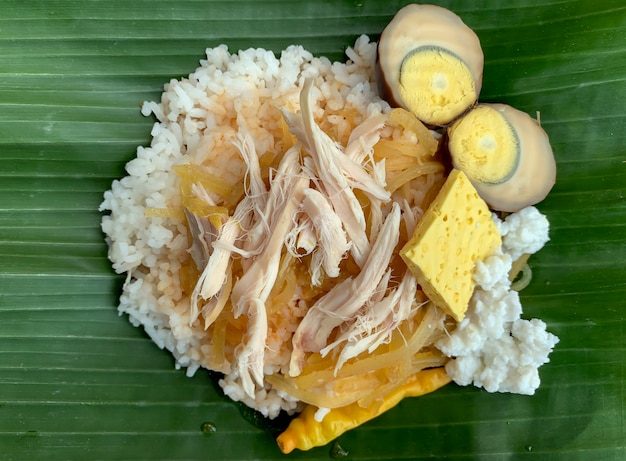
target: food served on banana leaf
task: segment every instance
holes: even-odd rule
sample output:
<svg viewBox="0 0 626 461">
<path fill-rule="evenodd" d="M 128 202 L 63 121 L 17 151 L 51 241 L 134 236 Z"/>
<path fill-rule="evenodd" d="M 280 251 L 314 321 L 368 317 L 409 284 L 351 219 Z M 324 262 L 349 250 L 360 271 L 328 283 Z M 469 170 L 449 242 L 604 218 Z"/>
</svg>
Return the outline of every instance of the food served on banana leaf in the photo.
<svg viewBox="0 0 626 461">
<path fill-rule="evenodd" d="M 298 415 L 277 441 L 283 452 L 322 445 L 394 406 L 403 398 L 432 392 L 451 381 L 495 391 L 533 394 L 539 385 L 538 370 L 558 340 L 540 319 L 525 320 L 513 279 L 522 267 L 528 281 L 527 258 L 548 242 L 549 221 L 530 203 L 521 204 L 512 214 L 496 214 L 474 184 L 476 165 L 470 172 L 447 157 L 445 128 L 429 129 L 409 107 L 391 107 L 378 91 L 376 61 L 385 58 L 365 35 L 347 50 L 345 64 L 315 56 L 300 46 L 290 46 L 278 56 L 261 48 L 230 52 L 225 45 L 207 50 L 207 59 L 186 78 L 167 83 L 160 102 L 144 102 L 142 114 L 156 117 L 150 146 L 137 148 L 137 157 L 126 165 L 127 176 L 114 182 L 104 197 L 102 225 L 115 271 L 127 274 L 118 310 L 137 326 L 142 326 L 159 347 L 168 349 L 190 377 L 201 367 L 224 374 L 219 383 L 226 395 L 274 419 L 281 412 Z"/>
</svg>

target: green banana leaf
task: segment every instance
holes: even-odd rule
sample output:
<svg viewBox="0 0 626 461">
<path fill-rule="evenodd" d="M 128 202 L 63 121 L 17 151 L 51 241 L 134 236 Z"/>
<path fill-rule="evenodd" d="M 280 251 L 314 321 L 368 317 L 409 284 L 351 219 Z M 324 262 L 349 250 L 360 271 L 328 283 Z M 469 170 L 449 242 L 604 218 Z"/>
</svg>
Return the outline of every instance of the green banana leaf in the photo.
<svg viewBox="0 0 626 461">
<path fill-rule="evenodd" d="M 277 52 L 293 42 L 336 60 L 344 60 L 343 50 L 361 33 L 376 37 L 404 1 L 390 0 L 133 0 L 0 0 L 0 460 L 253 460 L 283 459 L 265 422 L 224 398 L 208 372 L 199 371 L 192 379 L 174 368 L 174 360 L 115 311 L 123 279 L 110 269 L 97 208 L 113 179 L 124 175 L 124 164 L 134 157 L 136 146 L 149 144 L 152 119 L 140 116 L 139 103 L 159 98 L 164 82 L 193 72 L 206 49 L 225 42 L 233 50 L 260 46 Z M 522 295 L 526 318 L 541 317 L 562 340 L 541 372 L 542 386 L 534 396 L 499 394 L 451 385 L 424 397 L 407 399 L 385 415 L 341 437 L 336 445 L 288 455 L 292 459 L 348 458 L 355 460 L 402 459 L 497 460 L 626 460 L 626 319 L 626 7 L 623 0 L 496 1 L 437 1 L 457 13 L 479 34 L 486 58 L 482 100 L 507 102 L 531 114 L 540 111 L 542 125 L 550 135 L 558 164 L 558 179 L 552 194 L 538 206 L 552 223 L 550 244 L 531 260 L 534 278 Z"/>
</svg>

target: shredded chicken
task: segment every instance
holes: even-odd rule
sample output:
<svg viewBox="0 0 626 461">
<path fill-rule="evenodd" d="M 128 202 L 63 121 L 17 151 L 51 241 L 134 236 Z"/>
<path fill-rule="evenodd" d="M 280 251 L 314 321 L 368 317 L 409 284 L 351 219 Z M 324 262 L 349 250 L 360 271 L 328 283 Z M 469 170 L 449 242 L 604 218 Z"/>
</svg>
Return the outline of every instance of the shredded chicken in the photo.
<svg viewBox="0 0 626 461">
<path fill-rule="evenodd" d="M 338 357 L 335 369 L 335 374 L 346 361 L 357 356 L 366 350 L 370 353 L 382 344 L 390 340 L 392 331 L 403 321 L 409 318 L 414 311 L 413 306 L 417 289 L 417 282 L 410 272 L 406 271 L 399 285 L 383 298 L 366 304 L 362 312 L 351 325 L 348 330 L 343 333 L 334 341 L 320 351 L 322 355 L 326 355 L 342 343 L 346 342 Z"/>
<path fill-rule="evenodd" d="M 415 229 L 419 220 L 423 214 L 423 210 L 418 207 L 411 207 L 409 203 L 405 198 L 401 202 L 401 206 L 403 210 L 402 217 L 406 227 L 407 235 L 413 235 Z"/>
<path fill-rule="evenodd" d="M 283 109 L 283 115 L 290 130 L 312 157 L 312 165 L 307 165 L 320 180 L 322 192 L 326 195 L 337 214 L 341 216 L 347 234 L 352 242 L 351 253 L 359 266 L 363 266 L 371 248 L 366 233 L 366 222 L 362 207 L 355 195 L 345 172 L 346 164 L 355 169 L 350 173 L 356 176 L 355 170 L 362 170 L 362 166 L 345 156 L 338 145 L 315 123 L 312 110 L 312 80 L 306 80 L 300 96 L 300 114 L 295 114 Z M 369 185 L 364 187 L 372 186 L 373 180 L 367 173 L 359 174 L 357 180 L 365 181 L 364 175 L 369 177 Z M 387 193 L 383 187 L 381 193 Z"/>
<path fill-rule="evenodd" d="M 193 242 L 190 251 L 196 265 L 201 272 L 190 299 L 190 314 L 189 321 L 192 325 L 196 320 L 201 311 L 205 317 L 205 329 L 216 319 L 225 304 L 216 296 L 220 293 L 230 272 L 229 268 L 231 253 L 230 247 L 237 238 L 241 230 L 236 220 L 229 218 L 218 230 L 214 230 L 208 219 L 196 215 L 186 210 L 186 213 Z M 199 310 L 200 299 L 207 301 Z"/>
<path fill-rule="evenodd" d="M 346 321 L 352 320 L 355 314 L 374 294 L 377 286 L 387 270 L 393 251 L 399 240 L 400 207 L 395 202 L 386 218 L 378 238 L 375 242 L 369 255 L 359 274 L 352 278 L 348 278 L 336 285 L 313 305 L 300 323 L 292 339 L 293 349 L 290 364 L 289 375 L 296 376 L 301 372 L 305 352 L 320 352 L 326 345 L 329 337 L 334 328 Z"/>
<path fill-rule="evenodd" d="M 298 255 L 306 255 L 311 254 L 317 245 L 317 238 L 313 222 L 308 218 L 300 224 L 298 233 L 297 234 L 296 247 Z"/>
<path fill-rule="evenodd" d="M 304 198 L 302 204 L 303 209 L 313 224 L 317 244 L 312 256 L 310 271 L 312 285 L 319 286 L 321 282 L 321 268 L 326 275 L 333 278 L 339 276 L 339 265 L 345 254 L 350 248 L 350 244 L 343 229 L 341 220 L 323 195 L 315 189 L 309 188 L 304 191 Z"/>
<path fill-rule="evenodd" d="M 295 148 L 285 154 L 271 185 L 268 197 L 268 204 L 271 204 L 272 214 L 266 217 L 269 229 L 269 235 L 263 250 L 247 269 L 239 280 L 234 284 L 231 295 L 235 318 L 245 314 L 249 317 L 246 337 L 236 351 L 238 370 L 245 391 L 250 397 L 254 397 L 254 380 L 259 386 L 263 386 L 263 361 L 267 330 L 267 315 L 265 303 L 276 280 L 285 237 L 293 224 L 293 215 L 299 207 L 303 197 L 303 191 L 309 184 L 309 179 L 300 174 L 299 153 Z"/>
<path fill-rule="evenodd" d="M 198 216 L 190 211 L 186 208 L 183 208 L 192 240 L 192 243 L 188 251 L 198 270 L 203 271 L 207 264 L 209 256 L 211 251 L 210 246 L 214 240 L 217 234 L 217 230 L 213 227 L 207 218 Z"/>
<path fill-rule="evenodd" d="M 390 283 L 393 271 L 390 267 L 385 273 L 379 282 L 375 290 L 370 299 L 370 302 L 378 302 L 384 298 Z"/>
<path fill-rule="evenodd" d="M 220 234 L 213 244 L 213 250 L 209 258 L 206 266 L 200 276 L 191 296 L 192 315 L 189 322 L 193 323 L 197 317 L 198 312 L 197 308 L 200 298 L 207 301 L 204 305 L 201 310 L 205 319 L 205 328 L 209 327 L 221 312 L 225 304 L 221 295 L 230 272 L 231 252 L 230 248 L 237 238 L 241 230 L 236 220 L 232 218 L 230 218 L 220 229 Z M 228 292 L 223 294 L 227 296 Z M 223 246 L 219 245 L 223 242 Z"/>
<path fill-rule="evenodd" d="M 230 248 L 234 243 L 241 231 L 239 224 L 235 218 L 229 218 L 227 222 L 222 225 L 218 238 L 213 243 L 213 251 L 210 256 L 207 265 L 200 278 L 202 280 L 200 292 L 200 296 L 204 299 L 208 299 L 216 295 L 223 285 L 226 278 L 227 270 L 226 270 L 231 258 L 231 252 Z"/>
<path fill-rule="evenodd" d="M 391 194 L 386 188 L 386 177 L 385 160 L 375 161 L 373 155 L 374 146 L 380 139 L 380 132 L 385 125 L 386 115 L 376 114 L 369 117 L 352 131 L 343 155 L 339 157 L 342 166 L 351 180 L 351 187 L 357 188 L 363 191 L 369 198 L 371 211 L 380 211 L 382 205 L 390 200 Z M 382 223 L 382 213 L 370 219 L 370 239 L 374 239 Z M 366 175 L 364 169 L 359 167 L 364 164 L 370 165 L 370 172 Z"/>
<path fill-rule="evenodd" d="M 268 192 L 262 178 L 257 155 L 252 137 L 243 125 L 233 143 L 240 152 L 247 166 L 247 174 L 249 186 L 246 196 L 238 205 L 233 215 L 217 230 L 212 229 L 210 221 L 185 210 L 192 238 L 191 255 L 201 273 L 191 296 L 190 325 L 196 320 L 201 311 L 203 315 L 206 329 L 212 324 L 224 308 L 229 293 L 223 291 L 230 269 L 232 252 L 244 253 L 248 255 L 257 254 L 266 234 L 267 223 L 263 219 L 263 210 L 266 206 Z M 247 235 L 246 248 L 242 250 L 235 245 L 242 232 L 242 227 L 252 219 L 251 213 L 255 215 L 257 225 Z M 216 205 L 201 185 L 194 183 L 193 192 L 209 204 Z M 205 301 L 201 309 L 199 309 L 200 299 Z"/>
<path fill-rule="evenodd" d="M 218 292 L 206 302 L 200 311 L 204 320 L 204 329 L 207 330 L 216 320 L 226 306 L 229 300 L 232 287 L 232 264 L 229 262 L 226 272 L 227 272 L 226 277 L 222 286 Z"/>
<path fill-rule="evenodd" d="M 374 146 L 380 139 L 380 131 L 384 126 L 388 116 L 381 114 L 375 114 L 365 119 L 362 123 L 355 127 L 351 133 L 344 151 L 347 157 L 360 164 L 362 164 L 366 158 L 372 155 Z"/>
<path fill-rule="evenodd" d="M 311 254 L 317 245 L 317 240 L 313 223 L 309 217 L 300 213 L 300 216 L 294 218 L 294 225 L 285 238 L 285 244 L 288 252 L 293 256 L 297 258 Z"/>
<path fill-rule="evenodd" d="M 269 232 L 269 225 L 265 218 L 272 212 L 266 208 L 271 205 L 266 187 L 261 174 L 258 155 L 254 143 L 253 139 L 247 128 L 240 126 L 236 141 L 232 142 L 239 151 L 247 167 L 246 174 L 248 187 L 247 187 L 245 200 L 249 202 L 248 206 L 253 214 L 253 227 L 246 232 L 246 239 L 242 249 L 241 253 L 245 254 L 247 258 L 259 254 Z"/>
<path fill-rule="evenodd" d="M 265 344 L 267 336 L 268 323 L 266 307 L 263 299 L 256 297 L 251 297 L 245 301 L 247 302 L 245 307 L 248 319 L 248 325 L 244 341 L 235 348 L 235 355 L 237 359 L 237 370 L 242 382 L 242 386 L 246 394 L 251 398 L 255 398 L 255 382 L 261 387 L 264 381 L 263 366 L 263 360 Z"/>
</svg>

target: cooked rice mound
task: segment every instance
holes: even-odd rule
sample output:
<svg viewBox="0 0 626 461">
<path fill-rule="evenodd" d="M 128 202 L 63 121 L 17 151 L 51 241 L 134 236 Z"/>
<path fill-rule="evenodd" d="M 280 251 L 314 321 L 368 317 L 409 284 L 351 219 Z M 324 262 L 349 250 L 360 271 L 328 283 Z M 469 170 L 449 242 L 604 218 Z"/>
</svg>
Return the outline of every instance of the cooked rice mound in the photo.
<svg viewBox="0 0 626 461">
<path fill-rule="evenodd" d="M 376 45 L 363 35 L 346 52 L 345 64 L 314 56 L 300 46 L 290 46 L 278 56 L 259 48 L 231 53 L 224 45 L 206 51 L 207 58 L 189 77 L 167 83 L 160 102 L 144 102 L 141 114 L 156 117 L 150 146 L 137 148 L 137 156 L 126 165 L 127 177 L 114 181 L 99 209 L 108 213 L 101 220 L 114 270 L 126 276 L 118 310 L 136 326 L 142 326 L 153 341 L 173 354 L 177 368 L 184 367 L 190 377 L 201 367 L 223 373 L 220 384 L 226 395 L 270 417 L 300 411 L 306 402 L 323 412 L 355 403 L 369 409 L 425 368 L 442 367 L 457 384 L 472 384 L 491 390 L 532 394 L 539 384 L 537 370 L 559 339 L 545 331 L 542 321 L 520 321 L 521 306 L 508 278 L 512 260 L 538 251 L 548 239 L 548 221 L 532 207 L 497 222 L 505 244 L 475 273 L 478 287 L 468 309 L 468 318 L 458 325 L 429 301 L 398 254 L 445 180 L 445 168 L 437 152 L 439 135 L 428 130 L 415 116 L 402 109 L 392 109 L 377 94 L 375 78 Z"/>
<path fill-rule="evenodd" d="M 305 333 L 297 332 L 298 326 L 324 294 L 348 278 L 356 278 L 387 219 L 403 219 L 397 239 L 402 244 L 443 181 L 443 166 L 432 159 L 437 141 L 407 113 L 395 113 L 378 95 L 374 78 L 376 45 L 362 35 L 346 53 L 349 59 L 344 64 L 319 58 L 299 46 L 290 46 L 278 56 L 259 48 L 231 53 L 224 45 L 206 51 L 207 58 L 189 77 L 167 83 L 160 102 L 144 102 L 141 114 L 156 117 L 150 146 L 137 148 L 137 156 L 126 165 L 127 176 L 113 183 L 99 209 L 110 212 L 101 220 L 115 272 L 127 274 L 118 308 L 136 326 L 142 326 L 157 345 L 172 352 L 178 368 L 184 366 L 191 377 L 200 366 L 225 374 L 220 384 L 227 395 L 273 418 L 282 410 L 292 413 L 300 409 L 301 397 L 286 391 L 290 372 L 297 375 L 313 350 Z M 370 349 L 400 341 L 413 327 L 400 331 L 397 324 L 415 318 L 421 297 L 408 271 L 393 258 L 388 258 L 375 282 L 381 294 L 368 297 L 329 327 L 323 345 L 335 369 L 365 350 L 356 343 L 370 332 Z M 255 204 L 256 193 L 284 204 L 286 192 L 305 194 L 291 216 L 292 224 L 281 242 L 275 284 L 265 289 L 265 306 L 256 299 L 241 301 L 247 295 L 237 284 L 263 250 L 245 252 L 243 240 L 253 240 L 248 234 L 271 224 Z M 323 136 L 326 149 L 337 150 L 361 169 L 357 179 L 349 177 L 352 201 L 362 210 L 362 230 L 348 230 L 349 222 L 337 224 L 333 188 L 320 185 L 329 167 L 315 163 L 308 154 Z M 412 299 L 401 315 L 394 312 L 395 323 L 383 330 L 381 320 L 367 327 L 364 306 L 385 299 L 385 292 L 396 297 L 413 289 Z M 202 293 L 209 289 L 215 274 L 201 274 L 218 246 L 225 253 L 217 286 L 212 290 L 211 307 Z M 309 175 L 304 188 L 294 185 L 293 174 L 281 170 L 284 158 L 295 149 L 300 174 Z M 307 138 L 307 122 L 302 110 L 303 90 L 305 86 L 316 131 Z M 231 247 L 214 245 L 230 224 L 235 233 Z M 346 239 L 336 255 L 321 250 L 324 237 L 327 245 Z M 253 326 L 263 333 L 261 349 L 251 350 Z M 229 294 L 238 290 L 244 293 L 233 306 Z M 236 206 L 247 199 L 252 204 L 241 212 Z M 301 209 L 305 200 L 312 207 L 307 216 Z M 426 160 L 416 162 L 415 146 Z M 308 325 L 314 328 L 323 320 L 313 318 Z M 269 183 L 283 181 L 275 192 Z M 345 192 L 339 183 L 334 195 Z M 429 365 L 444 365 L 438 358 Z"/>
</svg>

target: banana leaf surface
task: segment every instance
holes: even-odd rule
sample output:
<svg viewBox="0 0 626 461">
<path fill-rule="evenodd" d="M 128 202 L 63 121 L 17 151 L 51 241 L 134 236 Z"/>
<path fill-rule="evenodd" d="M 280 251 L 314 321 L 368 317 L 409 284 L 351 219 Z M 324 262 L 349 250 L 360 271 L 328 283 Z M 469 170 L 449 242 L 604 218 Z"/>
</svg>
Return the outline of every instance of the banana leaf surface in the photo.
<svg viewBox="0 0 626 461">
<path fill-rule="evenodd" d="M 190 378 L 175 368 L 172 357 L 115 311 L 123 280 L 110 267 L 97 209 L 112 180 L 124 175 L 124 164 L 134 157 L 136 146 L 149 144 L 152 119 L 140 116 L 139 103 L 159 98 L 164 82 L 192 73 L 207 48 L 226 43 L 232 51 L 258 46 L 278 52 L 294 42 L 334 60 L 345 60 L 343 52 L 362 33 L 376 39 L 392 15 L 407 2 L 375 0 L 116 0 L 0 0 L 0 459 L 5 460 L 253 460 L 283 459 L 265 422 L 224 398 L 207 371 Z M 337 445 L 289 455 L 290 459 L 346 458 L 356 460 L 401 459 L 495 460 L 625 460 L 626 452 L 626 6 L 622 0 L 495 1 L 438 1 L 455 12 L 480 36 L 486 58 L 482 100 L 505 102 L 531 114 L 540 111 L 542 125 L 550 136 L 558 164 L 557 185 L 539 208 L 551 221 L 551 242 L 531 260 L 534 280 L 521 294 L 526 318 L 540 317 L 561 340 L 548 363 L 540 369 L 542 385 L 534 396 L 496 394 L 452 384 L 430 395 L 405 400 L 393 410 L 340 438 Z"/>
</svg>

